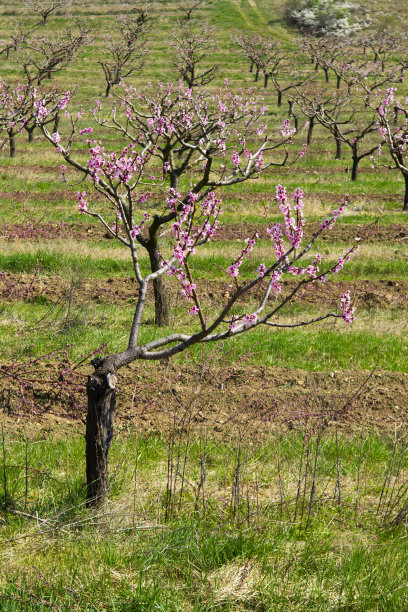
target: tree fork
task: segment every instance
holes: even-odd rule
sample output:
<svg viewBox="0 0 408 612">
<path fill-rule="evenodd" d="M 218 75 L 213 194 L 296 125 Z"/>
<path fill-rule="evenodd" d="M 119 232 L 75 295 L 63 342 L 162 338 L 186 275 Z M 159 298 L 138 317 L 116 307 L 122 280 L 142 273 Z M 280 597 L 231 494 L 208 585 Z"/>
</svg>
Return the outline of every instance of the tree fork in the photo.
<svg viewBox="0 0 408 612">
<path fill-rule="evenodd" d="M 103 367 L 106 360 L 95 358 L 91 363 L 96 371 L 88 377 L 87 387 L 88 407 L 86 426 L 86 461 L 87 507 L 97 506 L 105 499 L 108 489 L 108 455 L 113 435 L 114 413 L 116 405 L 116 388 L 117 378 L 114 371 L 105 371 Z"/>
</svg>

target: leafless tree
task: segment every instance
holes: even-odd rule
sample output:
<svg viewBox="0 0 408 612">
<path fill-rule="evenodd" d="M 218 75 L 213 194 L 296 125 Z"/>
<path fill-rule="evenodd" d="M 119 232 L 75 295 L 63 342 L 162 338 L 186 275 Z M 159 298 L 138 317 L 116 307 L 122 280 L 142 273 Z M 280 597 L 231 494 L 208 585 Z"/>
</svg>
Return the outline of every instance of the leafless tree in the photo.
<svg viewBox="0 0 408 612">
<path fill-rule="evenodd" d="M 386 29 L 385 31 L 375 33 L 370 36 L 361 38 L 360 40 L 364 50 L 370 49 L 374 55 L 374 63 L 380 62 L 383 71 L 384 71 L 386 63 L 392 56 L 392 55 L 397 53 L 401 45 L 402 41 L 400 37 L 391 32 Z"/>
<path fill-rule="evenodd" d="M 260 74 L 264 74 L 264 86 L 266 87 L 271 72 L 276 72 L 282 65 L 284 61 L 284 56 L 283 51 L 279 42 L 265 38 L 257 34 L 247 34 L 236 30 L 233 36 L 233 40 L 250 62 L 250 66 L 249 71 L 255 74 L 255 82 L 257 82 Z"/>
<path fill-rule="evenodd" d="M 104 73 L 106 82 L 106 89 L 105 96 L 108 97 L 110 92 L 113 87 L 132 74 L 138 71 L 143 67 L 145 58 L 149 51 L 146 46 L 146 42 L 144 38 L 148 31 L 148 13 L 143 12 L 143 17 L 129 17 L 121 16 L 116 23 L 115 30 L 117 34 L 109 39 L 107 49 L 110 59 L 99 61 Z"/>
<path fill-rule="evenodd" d="M 180 21 L 184 21 L 188 22 L 191 21 L 194 12 L 201 6 L 205 4 L 207 0 L 185 0 L 179 7 L 179 9 L 183 14 Z"/>
<path fill-rule="evenodd" d="M 35 27 L 27 28 L 24 25 L 21 21 L 16 21 L 13 33 L 8 41 L 2 41 L 0 51 L 0 55 L 5 55 L 8 61 L 11 50 L 12 51 L 17 52 L 21 46 L 27 43 L 29 37 L 36 28 Z"/>
<path fill-rule="evenodd" d="M 46 24 L 50 16 L 54 14 L 59 10 L 68 8 L 71 4 L 72 0 L 28 0 L 27 3 L 30 8 L 37 14 L 41 17 L 41 23 Z"/>
<path fill-rule="evenodd" d="M 357 87 L 350 93 L 347 87 L 328 94 L 321 90 L 317 92 L 314 86 L 313 91 L 306 89 L 298 96 L 297 102 L 306 116 L 312 118 L 331 132 L 336 142 L 336 160 L 340 157 L 341 151 L 340 146 L 342 142 L 350 149 L 352 157 L 352 166 L 351 179 L 356 181 L 358 174 L 358 167 L 361 160 L 373 154 L 381 143 L 377 138 L 374 145 L 371 135 L 377 136 L 378 132 L 377 123 L 378 119 L 376 113 L 365 105 L 366 96 Z"/>
<path fill-rule="evenodd" d="M 70 29 L 56 36 L 45 36 L 33 38 L 24 48 L 24 56 L 21 61 L 29 84 L 35 83 L 40 84 L 46 79 L 50 79 L 52 75 L 69 65 L 78 51 L 91 40 L 91 29 L 82 23 L 77 23 L 77 30 L 74 31 Z"/>
<path fill-rule="evenodd" d="M 217 66 L 201 67 L 202 61 L 208 57 L 210 51 L 213 47 L 213 40 L 214 28 L 206 23 L 199 25 L 195 32 L 190 23 L 183 21 L 173 33 L 173 39 L 171 43 L 175 53 L 174 65 L 182 77 L 183 81 L 191 88 L 201 85 L 206 85 L 213 81 L 216 75 L 217 70 Z"/>
</svg>

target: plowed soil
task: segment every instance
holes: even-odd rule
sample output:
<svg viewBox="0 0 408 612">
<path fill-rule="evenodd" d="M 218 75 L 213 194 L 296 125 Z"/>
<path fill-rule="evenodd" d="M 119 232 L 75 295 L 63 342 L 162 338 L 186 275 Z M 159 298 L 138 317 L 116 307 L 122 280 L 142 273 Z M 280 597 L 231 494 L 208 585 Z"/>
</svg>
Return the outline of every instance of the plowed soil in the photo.
<svg viewBox="0 0 408 612">
<path fill-rule="evenodd" d="M 59 277 L 50 277 L 34 275 L 1 273 L 0 278 L 0 298 L 6 301 L 20 300 L 33 301 L 44 298 L 54 303 L 61 303 L 69 298 L 79 304 L 94 303 L 119 304 L 132 304 L 137 300 L 138 287 L 132 278 L 79 279 L 74 287 L 69 280 Z M 292 303 L 301 302 L 318 306 L 338 306 L 339 296 L 350 289 L 355 304 L 365 309 L 392 307 L 406 308 L 408 301 L 408 281 L 380 280 L 357 280 L 355 281 L 328 281 L 316 288 L 311 285 L 306 286 L 295 295 Z M 197 278 L 197 284 L 203 303 L 224 303 L 234 291 L 234 286 L 230 283 Z M 296 280 L 284 280 L 283 285 L 283 295 L 288 294 L 296 285 Z M 260 286 L 250 294 L 255 299 L 262 296 L 262 287 Z M 169 284 L 171 299 L 176 299 L 177 287 Z"/>
<path fill-rule="evenodd" d="M 180 368 L 172 363 L 149 363 L 140 365 L 134 365 L 121 372 L 116 418 L 117 430 L 144 433 L 166 433 L 189 429 L 196 433 L 207 431 L 211 435 L 226 437 L 238 434 L 248 438 L 254 438 L 276 428 L 303 429 L 318 426 L 340 429 L 345 432 L 405 429 L 408 417 L 408 376 L 400 373 L 354 371 L 315 373 L 279 368 L 254 367 L 242 365 L 238 367 L 221 367 L 209 362 L 200 367 Z M 51 406 L 43 407 L 39 400 L 37 414 L 23 413 L 12 406 L 10 415 L 0 406 L 0 417 L 6 432 L 19 431 L 36 435 L 63 434 L 69 431 L 83 431 L 85 414 L 66 415 L 66 406 L 59 406 L 57 397 Z"/>
</svg>

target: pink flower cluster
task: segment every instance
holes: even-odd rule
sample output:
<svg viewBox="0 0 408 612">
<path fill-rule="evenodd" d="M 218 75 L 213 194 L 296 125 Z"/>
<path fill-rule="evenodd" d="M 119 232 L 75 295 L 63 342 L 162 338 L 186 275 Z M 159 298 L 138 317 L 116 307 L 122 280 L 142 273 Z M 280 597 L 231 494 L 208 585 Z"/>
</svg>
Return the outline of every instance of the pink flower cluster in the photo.
<svg viewBox="0 0 408 612">
<path fill-rule="evenodd" d="M 88 210 L 88 205 L 86 197 L 87 195 L 85 191 L 81 191 L 83 192 L 77 192 L 76 196 L 77 194 L 78 209 L 80 213 L 84 213 Z"/>
<path fill-rule="evenodd" d="M 343 295 L 341 296 L 340 303 L 341 318 L 347 323 L 349 324 L 354 321 L 355 317 L 354 318 L 355 307 L 351 305 L 351 298 L 350 291 L 348 291 Z"/>
<path fill-rule="evenodd" d="M 214 192 L 210 192 L 200 202 L 197 193 L 191 192 L 183 200 L 180 193 L 171 188 L 166 199 L 168 207 L 176 216 L 172 226 L 175 242 L 171 259 L 178 261 L 176 265 L 163 260 L 161 265 L 168 265 L 167 275 L 176 277 L 182 287 L 181 293 L 187 300 L 191 300 L 196 289 L 196 284 L 191 281 L 191 277 L 187 271 L 187 264 L 189 256 L 195 253 L 196 247 L 211 240 L 214 236 L 219 224 L 218 218 L 223 212 L 221 208 L 221 200 L 217 198 Z M 198 308 L 194 306 L 189 309 L 189 314 L 198 314 Z"/>
<path fill-rule="evenodd" d="M 246 246 L 242 250 L 241 252 L 231 265 L 227 268 L 229 275 L 233 278 L 237 278 L 239 274 L 239 269 L 242 264 L 244 259 L 253 249 L 256 243 L 256 239 L 259 239 L 259 235 L 256 231 L 251 238 L 246 238 L 245 241 Z"/>
<path fill-rule="evenodd" d="M 279 184 L 276 188 L 276 199 L 280 209 L 284 217 L 285 225 L 285 232 L 287 237 L 293 248 L 297 248 L 299 246 L 303 236 L 303 229 L 305 222 L 303 216 L 303 191 L 299 188 L 296 189 L 293 195 L 293 199 L 295 203 L 294 207 L 295 215 L 292 214 L 291 207 L 286 194 L 286 189 Z"/>
</svg>

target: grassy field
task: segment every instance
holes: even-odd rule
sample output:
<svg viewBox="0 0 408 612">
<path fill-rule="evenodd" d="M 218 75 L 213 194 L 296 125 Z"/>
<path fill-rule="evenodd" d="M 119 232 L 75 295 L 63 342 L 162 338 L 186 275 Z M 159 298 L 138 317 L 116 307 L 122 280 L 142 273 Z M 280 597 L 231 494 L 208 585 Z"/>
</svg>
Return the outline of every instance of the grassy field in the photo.
<svg viewBox="0 0 408 612">
<path fill-rule="evenodd" d="M 278 316 L 281 324 L 318 316 L 337 306 L 338 296 L 350 288 L 356 304 L 356 320 L 350 327 L 336 321 L 298 330 L 257 330 L 229 341 L 218 349 L 195 349 L 168 365 L 151 363 L 141 372 L 135 365 L 124 372 L 118 404 L 117 434 L 112 448 L 110 500 L 100 511 L 85 511 L 83 420 L 87 360 L 78 367 L 73 405 L 46 382 L 65 360 L 74 365 L 100 346 L 108 354 L 125 347 L 136 298 L 128 253 L 92 220 L 78 214 L 75 195 L 80 177 L 69 169 L 66 184 L 60 179 L 60 160 L 36 131 L 33 144 L 23 134 L 17 137 L 17 157 L 9 159 L 5 148 L 0 153 L 0 326 L 0 507 L 0 610 L 224 611 L 263 610 L 405 610 L 408 606 L 407 546 L 408 470 L 406 423 L 408 412 L 408 217 L 402 211 L 403 183 L 401 176 L 363 159 L 357 181 L 350 181 L 351 159 L 345 148 L 341 160 L 334 160 L 334 141 L 318 126 L 306 155 L 290 167 L 276 168 L 256 180 L 223 191 L 223 233 L 198 253 L 193 268 L 207 313 L 212 313 L 232 286 L 225 272 L 250 231 L 262 226 L 265 203 L 271 207 L 271 220 L 280 221 L 274 202 L 276 184 L 305 191 L 305 217 L 314 225 L 340 204 L 346 192 L 352 197 L 346 214 L 318 248 L 331 264 L 366 226 L 377 222 L 376 229 L 344 271 L 319 292 L 305 293 Z M 229 37 L 234 28 L 279 39 L 289 51 L 295 47 L 298 35 L 284 24 L 281 0 L 215 0 L 199 10 L 196 20 L 207 20 L 216 27 L 211 60 L 220 66 L 214 88 L 228 78 L 232 88 L 253 87 L 253 76 Z M 72 12 L 95 28 L 91 44 L 54 79 L 67 89 L 79 84 L 73 106 L 87 109 L 106 89 L 99 63 L 113 22 L 129 6 L 119 3 L 73 1 Z M 135 85 L 177 79 L 168 42 L 179 15 L 176 1 L 160 2 L 161 18 L 152 25 L 151 48 L 143 73 L 133 78 Z M 25 2 L 5 0 L 0 8 L 0 40 L 7 40 L 16 16 L 34 22 Z M 193 328 L 191 318 L 181 306 L 177 290 L 171 290 L 171 332 Z M 270 243 L 262 239 L 240 272 L 247 279 L 271 251 Z M 23 79 L 19 57 L 12 53 L 8 62 L 0 55 L 0 77 L 17 81 Z M 274 90 L 266 89 L 270 125 L 280 127 L 287 114 L 287 102 L 278 110 Z M 376 15 L 391 25 L 404 18 L 407 9 L 395 7 L 383 16 L 378 2 L 367 3 Z M 142 330 L 143 341 L 157 337 L 150 306 Z M 67 15 L 55 15 L 45 30 L 59 32 L 71 21 Z M 11 363 L 23 364 L 22 386 L 8 375 Z M 289 148 L 292 155 L 300 150 L 305 139 L 304 130 Z M 112 149 L 123 146 L 123 141 L 110 132 L 106 141 Z M 252 302 L 238 305 L 244 313 Z"/>
</svg>

